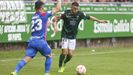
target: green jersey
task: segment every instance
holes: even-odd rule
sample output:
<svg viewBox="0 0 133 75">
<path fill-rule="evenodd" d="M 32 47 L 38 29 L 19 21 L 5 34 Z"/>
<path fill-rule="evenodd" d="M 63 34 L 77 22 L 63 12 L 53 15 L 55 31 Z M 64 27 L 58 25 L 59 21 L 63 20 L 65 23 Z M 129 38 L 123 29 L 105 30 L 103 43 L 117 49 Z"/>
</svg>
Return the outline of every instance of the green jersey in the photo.
<svg viewBox="0 0 133 75">
<path fill-rule="evenodd" d="M 63 22 L 63 27 L 61 28 L 63 28 L 61 33 L 61 37 L 67 38 L 70 39 L 75 39 L 78 31 L 78 26 L 81 20 L 84 19 L 85 20 L 86 19 L 90 19 L 90 16 L 86 16 L 82 13 L 84 12 L 78 11 L 77 14 L 73 14 L 72 15 L 71 10 L 67 10 L 63 13 L 65 14 L 62 14 L 61 19 L 62 19 L 64 23 Z"/>
</svg>

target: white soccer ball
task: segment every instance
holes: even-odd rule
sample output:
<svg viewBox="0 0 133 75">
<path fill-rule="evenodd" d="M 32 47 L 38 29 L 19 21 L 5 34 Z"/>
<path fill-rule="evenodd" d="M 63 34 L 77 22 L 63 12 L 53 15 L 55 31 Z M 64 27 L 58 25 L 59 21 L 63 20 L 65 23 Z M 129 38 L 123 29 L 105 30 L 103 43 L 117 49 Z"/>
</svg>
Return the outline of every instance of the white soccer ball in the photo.
<svg viewBox="0 0 133 75">
<path fill-rule="evenodd" d="M 76 71 L 78 75 L 84 75 L 86 72 L 86 67 L 83 65 L 79 65 L 76 67 Z"/>
</svg>

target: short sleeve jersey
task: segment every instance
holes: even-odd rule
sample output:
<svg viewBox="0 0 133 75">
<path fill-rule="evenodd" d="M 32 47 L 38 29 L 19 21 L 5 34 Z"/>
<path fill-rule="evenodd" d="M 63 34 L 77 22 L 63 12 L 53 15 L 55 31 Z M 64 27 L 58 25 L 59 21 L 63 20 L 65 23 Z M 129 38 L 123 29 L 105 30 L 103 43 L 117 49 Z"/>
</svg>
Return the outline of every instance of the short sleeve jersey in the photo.
<svg viewBox="0 0 133 75">
<path fill-rule="evenodd" d="M 48 19 L 52 14 L 52 12 L 50 11 L 46 11 L 48 12 L 42 12 L 44 13 L 38 12 L 37 12 L 33 15 L 32 20 L 32 27 L 30 28 L 32 28 L 31 32 L 31 36 L 36 36 L 34 37 L 38 36 L 36 37 L 42 37 L 46 38 L 47 28 L 47 23 Z"/>
</svg>

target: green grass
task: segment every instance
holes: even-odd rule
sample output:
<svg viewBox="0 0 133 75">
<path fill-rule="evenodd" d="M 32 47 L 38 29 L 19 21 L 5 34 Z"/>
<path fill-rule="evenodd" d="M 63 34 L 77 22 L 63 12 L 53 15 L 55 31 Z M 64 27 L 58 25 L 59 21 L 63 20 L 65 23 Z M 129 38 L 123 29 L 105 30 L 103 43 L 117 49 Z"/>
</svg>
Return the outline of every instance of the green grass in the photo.
<svg viewBox="0 0 133 75">
<path fill-rule="evenodd" d="M 60 52 L 60 50 L 53 50 L 54 55 L 53 56 L 53 61 L 51 71 L 51 75 L 76 75 L 75 70 L 75 69 L 78 64 L 82 64 L 86 66 L 87 70 L 87 71 L 86 75 L 133 75 L 133 47 L 128 47 L 130 48 L 90 48 L 77 48 L 75 52 L 74 56 L 71 61 L 67 64 L 66 69 L 64 73 L 59 73 L 57 72 L 58 68 L 58 60 Z M 10 72 L 13 71 L 18 61 L 22 58 L 23 58 L 24 54 L 24 50 L 20 50 L 18 51 L 0 51 L 0 75 L 10 75 Z M 44 75 L 43 71 L 44 69 L 44 62 L 45 58 L 44 58 L 38 53 L 36 57 L 21 70 L 18 75 Z M 95 52 L 90 51 L 93 49 L 95 49 Z"/>
</svg>

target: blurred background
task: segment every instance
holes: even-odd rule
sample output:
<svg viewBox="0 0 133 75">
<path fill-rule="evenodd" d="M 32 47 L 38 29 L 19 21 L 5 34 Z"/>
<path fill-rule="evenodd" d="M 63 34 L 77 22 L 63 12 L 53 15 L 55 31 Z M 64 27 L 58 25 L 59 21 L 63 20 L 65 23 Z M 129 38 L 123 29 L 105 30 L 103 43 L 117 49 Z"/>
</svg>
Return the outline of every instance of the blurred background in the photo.
<svg viewBox="0 0 133 75">
<path fill-rule="evenodd" d="M 49 25 L 50 25 L 47 30 L 47 38 L 46 38 L 49 44 L 52 49 L 53 54 L 53 64 L 51 70 L 51 75 L 76 75 L 76 73 L 75 69 L 77 65 L 82 64 L 87 68 L 87 72 L 86 75 L 133 75 L 133 59 L 132 61 L 133 53 L 133 0 L 62 0 L 62 7 L 61 11 L 55 16 L 60 16 L 65 10 L 70 9 L 71 6 L 70 6 L 73 1 L 78 1 L 80 5 L 80 6 L 79 10 L 84 12 L 85 15 L 88 15 L 96 17 L 100 19 L 103 19 L 108 21 L 108 23 L 98 23 L 93 21 L 87 20 L 82 20 L 79 25 L 78 30 L 77 40 L 76 51 L 72 60 L 68 65 L 65 72 L 63 73 L 59 73 L 57 72 L 58 68 L 58 58 L 61 51 L 61 43 L 60 40 L 62 27 L 63 23 L 61 19 L 57 24 L 58 33 L 54 33 L 53 30 L 52 22 L 53 16 L 49 18 Z M 25 49 L 27 46 L 27 42 L 30 37 L 31 29 L 31 18 L 34 13 L 35 13 L 34 4 L 37 0 L 0 0 L 0 75 L 9 75 L 11 71 L 13 71 L 16 64 L 25 54 Z M 33 58 L 33 62 L 31 62 L 18 74 L 21 75 L 44 75 L 43 68 L 44 63 L 44 59 L 38 52 L 37 57 Z M 56 5 L 56 1 L 54 0 L 42 0 L 45 2 L 44 11 L 47 12 L 48 10 L 52 10 L 52 8 Z"/>
<path fill-rule="evenodd" d="M 132 2 L 133 0 L 62 0 L 62 2 L 69 2 L 69 3 L 74 1 L 83 2 Z M 52 2 L 57 0 L 43 0 L 45 1 Z M 29 0 L 24 0 L 27 1 L 31 1 Z M 31 0 L 33 1 L 35 0 Z"/>
</svg>

